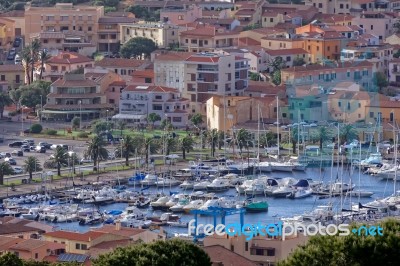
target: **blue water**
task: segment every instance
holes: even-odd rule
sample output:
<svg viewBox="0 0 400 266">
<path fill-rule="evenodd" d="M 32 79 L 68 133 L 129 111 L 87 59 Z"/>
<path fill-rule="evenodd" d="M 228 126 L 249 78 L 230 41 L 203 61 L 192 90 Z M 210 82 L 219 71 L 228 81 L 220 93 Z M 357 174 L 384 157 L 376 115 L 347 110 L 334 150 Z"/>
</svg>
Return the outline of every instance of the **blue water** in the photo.
<svg viewBox="0 0 400 266">
<path fill-rule="evenodd" d="M 282 217 L 291 217 L 295 215 L 299 215 L 305 212 L 311 211 L 316 207 L 320 205 L 326 205 L 331 201 L 336 209 L 340 209 L 342 204 L 344 209 L 349 209 L 351 205 L 358 203 L 358 198 L 345 198 L 341 201 L 339 197 L 331 199 L 318 199 L 318 195 L 306 198 L 293 200 L 293 199 L 267 197 L 269 208 L 268 212 L 245 214 L 244 222 L 250 224 L 275 222 Z M 361 174 L 361 182 L 359 187 L 359 175 L 358 170 L 355 170 L 351 176 L 351 182 L 355 184 L 357 189 L 374 192 L 374 195 L 370 198 L 361 198 L 359 202 L 364 203 L 393 194 L 394 190 L 393 181 L 380 180 L 379 178 L 372 176 Z M 322 172 L 317 168 L 311 168 L 304 172 L 283 173 L 275 172 L 266 175 L 273 177 L 295 177 L 296 179 L 309 178 L 326 183 L 331 181 L 331 169 L 327 168 Z M 80 226 L 77 222 L 71 223 L 51 224 L 60 229 L 84 232 L 89 230 L 91 226 Z M 102 211 L 107 210 L 123 210 L 129 204 L 119 203 L 99 207 Z M 151 188 L 145 193 L 162 193 L 169 194 L 170 188 L 159 189 L 155 188 Z M 226 217 L 226 223 L 240 222 L 239 213 Z M 203 216 L 199 216 L 198 223 L 213 223 L 213 217 Z M 226 192 L 216 194 L 222 196 L 237 196 L 236 190 L 233 188 Z M 173 233 L 177 232 L 186 233 L 188 229 L 182 228 L 164 228 L 169 232 Z M 343 182 L 350 183 L 350 172 L 345 170 L 343 172 Z M 188 221 L 194 218 L 194 214 L 182 214 L 181 220 Z M 160 215 L 163 212 L 155 212 L 150 209 L 144 211 L 150 216 Z M 333 181 L 338 177 L 336 167 L 332 170 Z M 177 186 L 170 191 L 181 191 Z M 217 223 L 221 222 L 221 218 L 217 218 Z M 341 182 L 340 177 L 336 182 Z M 256 198 L 263 198 L 263 196 L 259 196 Z M 135 189 L 131 186 L 130 190 Z M 239 198 L 243 200 L 244 196 Z"/>
</svg>

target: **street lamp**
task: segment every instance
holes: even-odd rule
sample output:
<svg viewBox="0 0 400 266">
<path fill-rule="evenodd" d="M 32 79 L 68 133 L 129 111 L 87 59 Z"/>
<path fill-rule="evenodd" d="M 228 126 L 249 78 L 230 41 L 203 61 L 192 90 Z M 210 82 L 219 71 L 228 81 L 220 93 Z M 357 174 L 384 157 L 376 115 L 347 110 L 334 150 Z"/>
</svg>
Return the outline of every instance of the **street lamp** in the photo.
<svg viewBox="0 0 400 266">
<path fill-rule="evenodd" d="M 43 106 L 43 95 L 40 95 L 41 101 L 40 116 L 40 124 L 42 122 L 42 118 Z"/>
<path fill-rule="evenodd" d="M 80 114 L 80 123 L 79 128 L 81 131 L 82 127 L 82 102 L 83 101 L 79 100 Z"/>
</svg>

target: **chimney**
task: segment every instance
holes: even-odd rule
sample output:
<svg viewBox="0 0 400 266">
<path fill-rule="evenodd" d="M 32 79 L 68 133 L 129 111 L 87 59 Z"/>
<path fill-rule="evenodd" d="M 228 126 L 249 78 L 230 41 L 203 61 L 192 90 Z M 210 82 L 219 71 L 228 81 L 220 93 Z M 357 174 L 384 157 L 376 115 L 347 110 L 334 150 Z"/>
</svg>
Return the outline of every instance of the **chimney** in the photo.
<svg viewBox="0 0 400 266">
<path fill-rule="evenodd" d="M 120 231 L 121 229 L 121 222 L 120 221 L 116 221 L 115 226 L 115 230 Z"/>
</svg>

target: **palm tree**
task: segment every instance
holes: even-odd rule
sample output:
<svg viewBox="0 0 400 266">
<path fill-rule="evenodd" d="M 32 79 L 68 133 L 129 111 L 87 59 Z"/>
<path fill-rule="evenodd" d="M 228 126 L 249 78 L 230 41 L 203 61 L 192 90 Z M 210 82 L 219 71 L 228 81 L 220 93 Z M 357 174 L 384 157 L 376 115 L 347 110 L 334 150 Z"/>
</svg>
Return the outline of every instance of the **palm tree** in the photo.
<svg viewBox="0 0 400 266">
<path fill-rule="evenodd" d="M 318 133 L 319 146 L 321 151 L 323 150 L 323 143 L 331 139 L 331 132 L 329 131 L 327 127 L 323 126 L 319 128 Z"/>
<path fill-rule="evenodd" d="M 264 134 L 260 135 L 260 145 L 264 147 L 270 147 L 277 144 L 277 138 L 275 134 L 269 131 L 270 132 L 268 132 Z"/>
<path fill-rule="evenodd" d="M 140 153 L 143 155 L 145 155 L 145 160 L 148 165 L 149 162 L 149 155 L 158 151 L 160 147 L 160 143 L 155 139 L 150 137 L 141 137 L 140 142 L 141 140 Z"/>
<path fill-rule="evenodd" d="M 298 137 L 298 128 L 293 128 L 293 130 L 291 132 L 291 140 L 290 140 L 292 144 L 292 150 L 293 154 L 296 154 L 297 152 L 296 145 L 297 147 Z"/>
<path fill-rule="evenodd" d="M 221 130 L 219 130 L 218 133 L 218 149 L 221 150 L 223 145 L 224 145 L 225 137 L 225 132 Z"/>
<path fill-rule="evenodd" d="M 8 94 L 4 92 L 0 92 L 0 118 L 3 118 L 3 114 L 4 110 L 5 107 L 12 104 L 13 102 L 9 95 L 10 94 Z"/>
<path fill-rule="evenodd" d="M 30 72 L 31 70 L 31 77 L 30 75 L 31 81 L 32 84 L 34 76 L 35 64 L 38 62 L 39 58 L 39 51 L 41 44 L 39 39 L 35 39 L 31 42 L 30 47 L 31 56 L 32 58 L 31 63 L 31 67 Z"/>
<path fill-rule="evenodd" d="M 120 130 L 120 134 L 121 136 L 123 135 L 123 131 L 126 125 L 126 122 L 122 120 L 119 120 L 119 122 L 117 124 L 118 129 Z"/>
<path fill-rule="evenodd" d="M 33 57 L 32 57 L 30 45 L 28 45 L 21 51 L 20 56 L 21 54 L 21 59 L 25 74 L 25 80 L 29 86 L 30 83 L 31 85 L 31 78 L 30 76 L 31 70 L 30 70 L 32 62 L 33 62 Z"/>
<path fill-rule="evenodd" d="M 89 143 L 87 148 L 85 152 L 85 156 L 92 159 L 93 161 L 93 169 L 94 171 L 98 171 L 99 163 L 101 160 L 106 160 L 108 157 L 108 152 L 106 148 L 105 149 L 106 144 L 104 140 L 101 136 L 96 135 Z"/>
<path fill-rule="evenodd" d="M 343 144 L 343 143 L 351 141 L 357 138 L 357 133 L 355 129 L 352 125 L 348 124 L 341 128 L 340 135 L 339 134 L 340 139 L 340 143 Z"/>
<path fill-rule="evenodd" d="M 193 150 L 194 146 L 194 141 L 192 137 L 188 135 L 184 137 L 180 140 L 180 147 L 182 151 L 182 155 L 183 159 L 186 159 L 186 152 L 188 153 Z"/>
<path fill-rule="evenodd" d="M 211 149 L 211 156 L 214 157 L 215 155 L 215 151 L 216 147 L 218 144 L 218 137 L 219 137 L 217 129 L 212 129 L 207 132 L 207 141 L 210 145 Z"/>
<path fill-rule="evenodd" d="M 12 167 L 6 162 L 1 162 L 0 165 L 0 185 L 3 185 L 4 183 L 4 176 L 7 175 L 13 174 L 13 172 L 14 172 Z"/>
<path fill-rule="evenodd" d="M 197 113 L 193 115 L 190 120 L 191 120 L 191 121 L 196 128 L 199 129 L 199 126 L 203 123 L 203 119 L 201 114 Z"/>
<path fill-rule="evenodd" d="M 129 156 L 133 154 L 135 154 L 134 153 L 138 146 L 137 140 L 131 136 L 130 135 L 126 135 L 121 142 L 121 144 L 118 148 L 117 146 L 116 155 L 118 157 L 122 156 L 120 155 L 124 156 L 126 166 L 129 166 Z"/>
<path fill-rule="evenodd" d="M 46 51 L 48 50 L 44 50 L 39 53 L 40 70 L 39 78 L 41 81 L 42 77 L 42 76 L 44 68 L 45 63 L 51 58 L 51 55 Z"/>
<path fill-rule="evenodd" d="M 33 172 L 41 171 L 42 169 L 40 163 L 40 162 L 37 158 L 33 156 L 29 156 L 24 162 L 25 163 L 24 168 L 25 172 L 29 173 L 29 180 L 32 181 L 32 176 Z"/>
<path fill-rule="evenodd" d="M 55 150 L 52 160 L 55 164 L 56 162 L 58 176 L 61 176 L 61 166 L 67 164 L 68 164 L 68 154 L 64 148 L 60 146 L 58 146 Z"/>
<path fill-rule="evenodd" d="M 245 129 L 241 128 L 237 133 L 236 136 L 236 140 L 239 147 L 241 154 L 242 152 L 243 147 L 249 148 L 249 142 L 251 142 L 251 137 L 250 132 L 249 132 Z"/>
<path fill-rule="evenodd" d="M 69 161 L 68 159 L 69 165 L 70 168 L 72 165 L 73 170 L 72 168 L 74 174 L 76 174 L 76 167 L 75 167 L 78 163 L 79 165 L 79 158 L 77 154 L 75 153 L 73 153 L 69 155 Z"/>
<path fill-rule="evenodd" d="M 147 118 L 148 121 L 152 123 L 152 127 L 154 128 L 154 125 L 156 121 L 160 121 L 161 119 L 160 115 L 159 115 L 155 113 L 150 113 Z"/>
</svg>

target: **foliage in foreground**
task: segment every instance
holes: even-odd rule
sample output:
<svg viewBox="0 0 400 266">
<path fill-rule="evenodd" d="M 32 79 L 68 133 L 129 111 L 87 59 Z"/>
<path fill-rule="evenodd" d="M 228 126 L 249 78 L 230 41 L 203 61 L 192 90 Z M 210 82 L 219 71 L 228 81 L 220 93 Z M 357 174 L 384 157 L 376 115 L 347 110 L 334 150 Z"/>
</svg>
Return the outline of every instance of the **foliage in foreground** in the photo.
<svg viewBox="0 0 400 266">
<path fill-rule="evenodd" d="M 187 242 L 180 240 L 168 240 L 166 241 L 158 241 L 148 244 L 143 244 L 122 248 L 116 248 L 113 252 L 99 256 L 99 258 L 91 262 L 93 266 L 104 266 L 125 265 L 146 266 L 150 265 L 154 266 L 169 265 L 206 266 L 211 266 L 211 261 L 207 254 L 200 248 L 192 243 Z"/>
<path fill-rule="evenodd" d="M 383 229 L 383 235 L 368 236 L 353 234 L 351 232 L 349 236 L 316 236 L 311 238 L 305 246 L 300 247 L 289 257 L 277 265 L 281 266 L 313 266 L 326 265 L 345 266 L 350 265 L 354 266 L 375 265 L 399 265 L 400 257 L 400 233 L 400 221 L 394 220 L 388 220 L 380 224 Z"/>
</svg>

